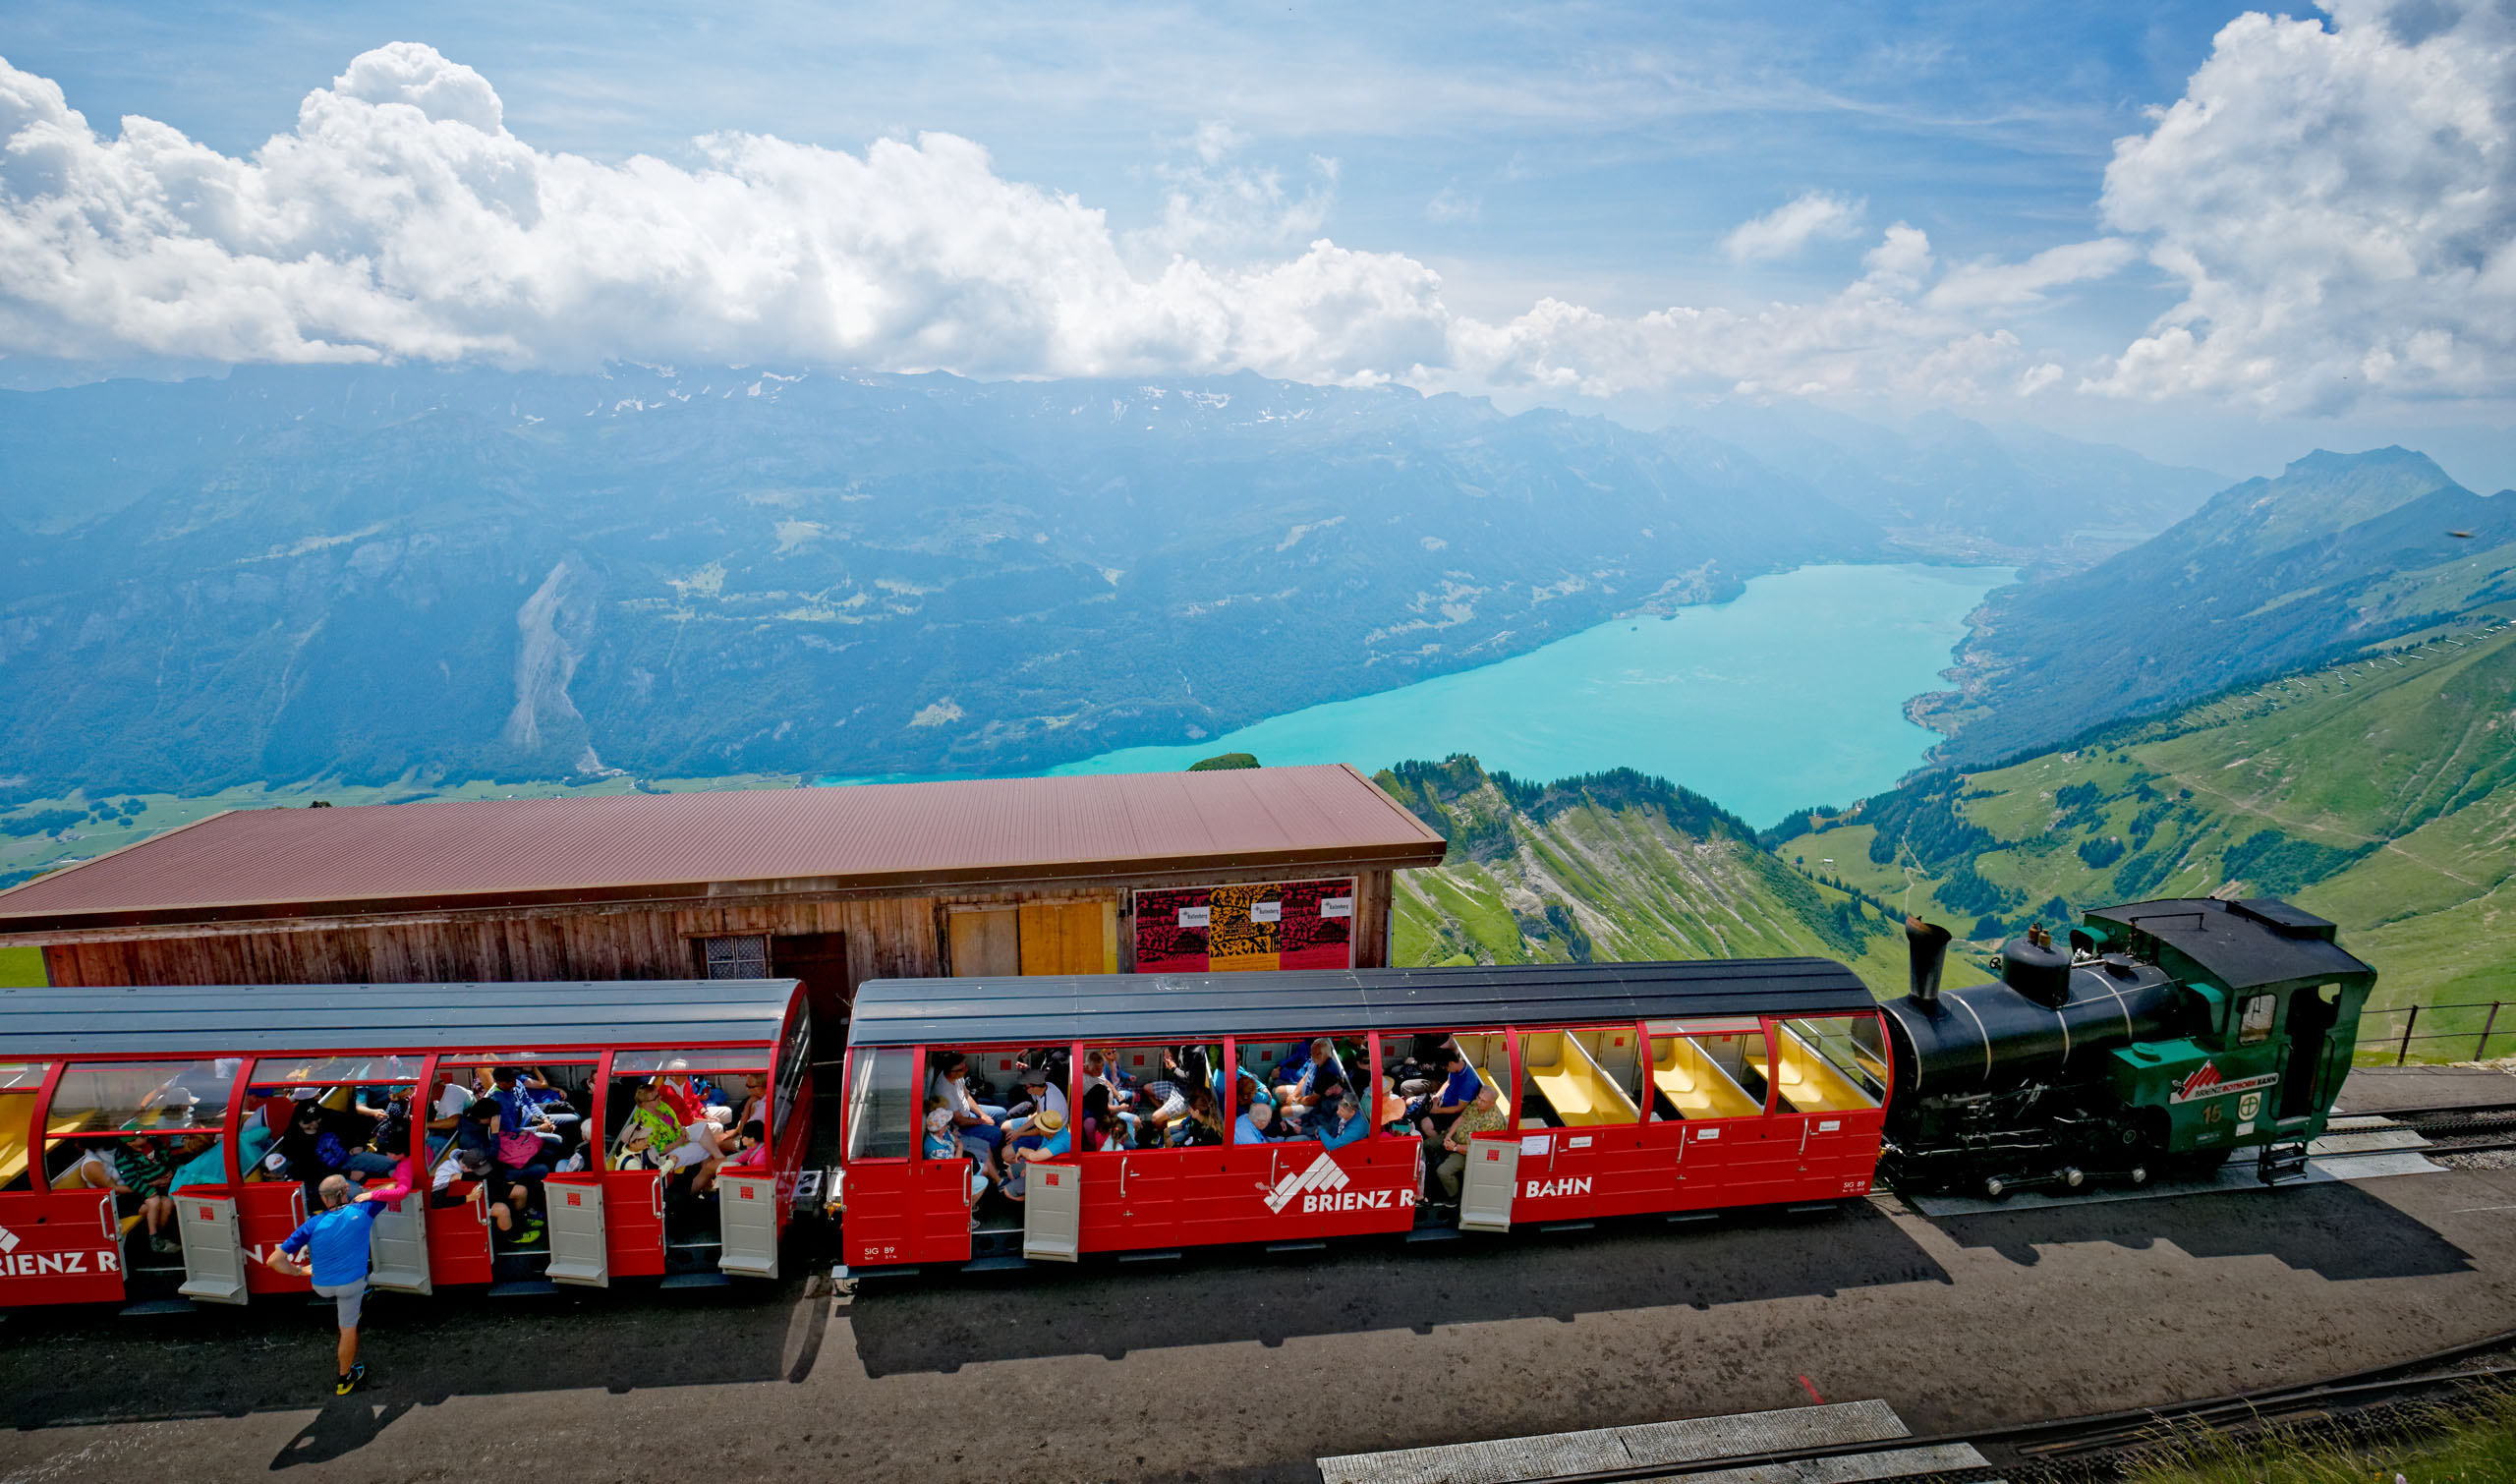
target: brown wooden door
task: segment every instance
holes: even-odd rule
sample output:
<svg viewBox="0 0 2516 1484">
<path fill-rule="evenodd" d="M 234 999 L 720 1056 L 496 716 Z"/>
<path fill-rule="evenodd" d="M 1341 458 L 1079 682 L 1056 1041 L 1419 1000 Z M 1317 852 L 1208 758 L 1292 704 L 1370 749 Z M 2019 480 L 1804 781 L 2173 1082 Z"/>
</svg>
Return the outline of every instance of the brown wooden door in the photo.
<svg viewBox="0 0 2516 1484">
<path fill-rule="evenodd" d="M 802 983 L 813 1020 L 816 1040 L 826 1046 L 842 1046 L 855 987 L 848 975 L 843 932 L 774 936 L 769 944 L 772 975 L 796 978 Z"/>
</svg>

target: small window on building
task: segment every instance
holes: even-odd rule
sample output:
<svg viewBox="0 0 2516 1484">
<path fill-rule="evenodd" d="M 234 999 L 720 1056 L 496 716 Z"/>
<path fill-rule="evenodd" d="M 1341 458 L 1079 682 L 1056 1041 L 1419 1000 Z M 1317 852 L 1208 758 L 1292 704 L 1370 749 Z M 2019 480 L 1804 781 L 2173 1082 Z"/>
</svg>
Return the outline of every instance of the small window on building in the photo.
<svg viewBox="0 0 2516 1484">
<path fill-rule="evenodd" d="M 909 1049 L 885 1049 L 858 1052 L 852 1063 L 847 1109 L 848 1159 L 854 1159 L 908 1157 L 919 1112 L 911 1085 L 914 1052 Z"/>
<path fill-rule="evenodd" d="M 2266 994 L 2250 997 L 2242 1002 L 2239 1045 L 2252 1045 L 2265 1041 L 2271 1036 L 2276 1015 L 2277 1001 L 2275 996 Z"/>
<path fill-rule="evenodd" d="M 768 941 L 765 935 L 715 937 L 703 941 L 707 978 L 714 980 L 770 978 Z"/>
</svg>

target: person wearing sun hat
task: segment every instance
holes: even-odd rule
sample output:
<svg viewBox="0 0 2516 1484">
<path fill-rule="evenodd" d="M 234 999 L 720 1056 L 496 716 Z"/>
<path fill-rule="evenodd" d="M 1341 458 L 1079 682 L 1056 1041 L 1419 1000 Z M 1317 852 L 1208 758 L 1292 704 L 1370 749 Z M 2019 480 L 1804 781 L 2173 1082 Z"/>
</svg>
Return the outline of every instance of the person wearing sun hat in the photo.
<svg viewBox="0 0 2516 1484">
<path fill-rule="evenodd" d="M 1029 1131 L 1008 1145 L 1008 1170 L 1001 1188 L 1004 1195 L 1016 1201 L 1024 1200 L 1027 1192 L 1027 1175 L 1029 1163 L 1063 1156 L 1070 1147 L 1070 1134 L 1062 1114 L 1053 1110 L 1043 1110 L 1033 1116 Z"/>
</svg>

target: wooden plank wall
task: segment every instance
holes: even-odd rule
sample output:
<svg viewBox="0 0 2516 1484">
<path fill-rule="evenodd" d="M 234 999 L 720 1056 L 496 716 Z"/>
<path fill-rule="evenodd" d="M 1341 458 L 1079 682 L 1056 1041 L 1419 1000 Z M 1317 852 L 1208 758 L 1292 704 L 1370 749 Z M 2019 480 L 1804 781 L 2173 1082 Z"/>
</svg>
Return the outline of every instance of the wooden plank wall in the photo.
<svg viewBox="0 0 2516 1484">
<path fill-rule="evenodd" d="M 661 911 L 627 908 L 543 909 L 508 917 L 336 925 L 294 931 L 246 930 L 52 944 L 44 948 L 48 977 L 55 987 L 686 978 L 701 974 L 690 942 L 693 938 L 744 934 L 845 933 L 850 994 L 867 978 L 944 975 L 946 909 L 953 904 L 1114 901 L 1117 969 L 1132 971 L 1133 927 L 1129 892 L 1104 887 L 980 890 L 954 894 Z M 1354 928 L 1357 967 L 1380 967 L 1393 901 L 1390 871 L 1359 871 Z"/>
<path fill-rule="evenodd" d="M 312 930 L 79 942 L 45 947 L 47 971 L 55 987 L 270 983 L 383 983 L 691 978 L 700 975 L 691 938 L 742 934 L 845 933 L 850 990 L 867 978 L 940 974 L 933 898 L 915 897 L 665 912 L 605 910 L 566 915 L 325 927 Z"/>
</svg>

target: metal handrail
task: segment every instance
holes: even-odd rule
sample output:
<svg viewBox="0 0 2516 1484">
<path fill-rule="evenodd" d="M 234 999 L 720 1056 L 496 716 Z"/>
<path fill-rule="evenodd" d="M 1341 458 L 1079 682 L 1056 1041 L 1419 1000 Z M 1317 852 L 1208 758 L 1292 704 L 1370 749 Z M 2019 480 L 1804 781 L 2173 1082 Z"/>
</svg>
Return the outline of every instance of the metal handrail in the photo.
<svg viewBox="0 0 2516 1484">
<path fill-rule="evenodd" d="M 2505 1001 L 2475 1001 L 2427 1005 L 2394 1006 L 2362 1012 L 2361 1027 L 2363 1032 L 2354 1043 L 2354 1057 L 2359 1049 L 2392 1047 L 2396 1052 L 2393 1065 L 2405 1064 L 2413 1041 L 2458 1041 L 2473 1033 L 2468 1030 L 2439 1031 L 2423 1034 L 2416 1031 L 2423 1013 L 2464 1010 L 2486 1011 L 2483 1027 L 2475 1041 L 2471 1060 L 2487 1060 L 2487 1048 Z M 2374 1035 L 2364 1034 L 2372 1017 L 2396 1014 L 2404 1017 L 2400 1030 Z"/>
</svg>

